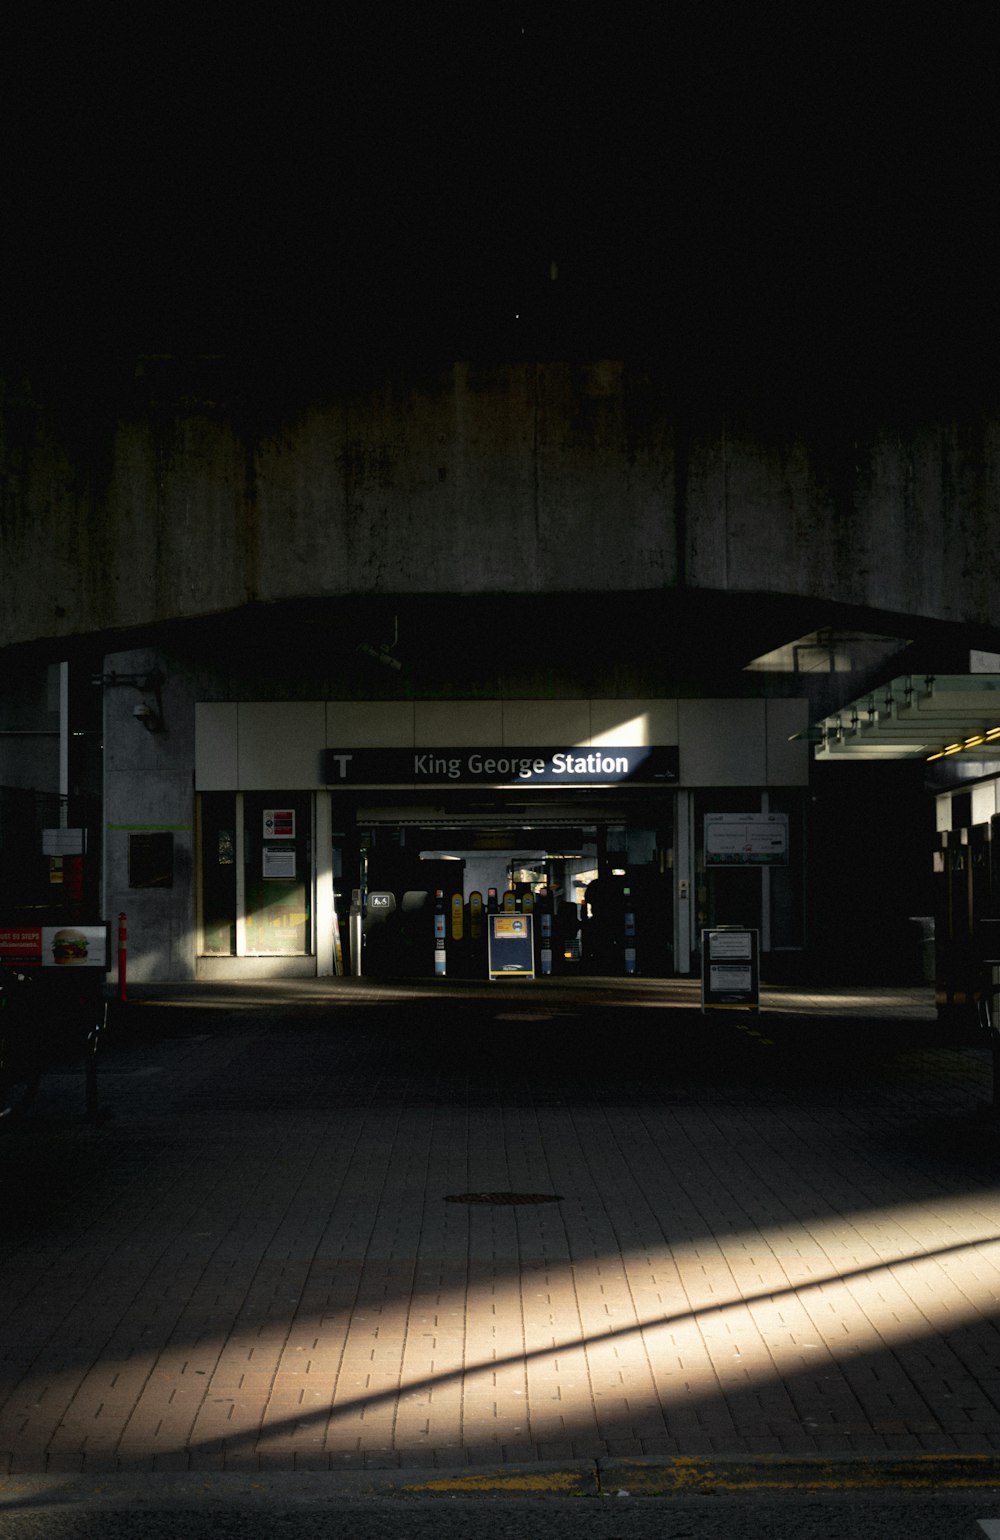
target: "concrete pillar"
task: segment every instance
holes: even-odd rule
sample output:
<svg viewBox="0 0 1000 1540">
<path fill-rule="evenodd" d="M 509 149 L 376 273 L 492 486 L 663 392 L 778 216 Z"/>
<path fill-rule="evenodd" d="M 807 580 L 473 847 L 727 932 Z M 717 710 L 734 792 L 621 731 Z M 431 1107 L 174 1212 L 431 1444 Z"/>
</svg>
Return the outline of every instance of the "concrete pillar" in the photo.
<svg viewBox="0 0 1000 1540">
<path fill-rule="evenodd" d="M 334 940 L 333 932 L 334 890 L 331 796 L 328 791 L 318 791 L 315 798 L 315 827 L 314 848 L 315 890 L 314 909 L 316 969 L 318 978 L 335 975 Z"/>
<path fill-rule="evenodd" d="M 695 891 L 695 851 L 693 793 L 686 790 L 678 790 L 676 794 L 674 829 L 674 865 L 673 869 L 674 891 L 674 967 L 677 974 L 688 974 L 691 970 L 691 955 L 694 943 Z"/>
</svg>

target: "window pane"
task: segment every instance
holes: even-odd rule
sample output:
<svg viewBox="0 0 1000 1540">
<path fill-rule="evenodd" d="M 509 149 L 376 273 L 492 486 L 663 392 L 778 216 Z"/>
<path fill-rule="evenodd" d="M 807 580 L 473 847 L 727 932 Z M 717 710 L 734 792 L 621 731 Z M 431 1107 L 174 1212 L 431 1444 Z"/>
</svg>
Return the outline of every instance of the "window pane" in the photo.
<svg viewBox="0 0 1000 1540">
<path fill-rule="evenodd" d="M 310 951 L 311 835 L 311 795 L 301 793 L 272 792 L 244 794 L 244 834 L 246 914 L 246 950 L 248 955 L 303 955 Z"/>
<path fill-rule="evenodd" d="M 227 956 L 235 953 L 236 888 L 235 807 L 235 794 L 230 792 L 204 793 L 201 798 L 201 856 L 202 880 L 203 955 Z"/>
</svg>

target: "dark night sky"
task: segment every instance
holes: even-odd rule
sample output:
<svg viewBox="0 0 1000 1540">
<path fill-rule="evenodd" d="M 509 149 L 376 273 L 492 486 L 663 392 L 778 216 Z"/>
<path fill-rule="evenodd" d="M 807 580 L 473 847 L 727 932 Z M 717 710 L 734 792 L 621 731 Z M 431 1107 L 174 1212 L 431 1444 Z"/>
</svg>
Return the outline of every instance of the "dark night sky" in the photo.
<svg viewBox="0 0 1000 1540">
<path fill-rule="evenodd" d="M 996 5 L 693 0 L 670 4 L 469 0 L 394 4 L 192 9 L 151 5 L 27 13 L 2 22 L 5 241 L 2 260 L 4 347 L 12 359 L 107 351 L 421 350 L 522 353 L 670 349 L 686 365 L 799 369 L 924 371 L 928 377 L 991 367 L 997 329 L 999 55 Z"/>
</svg>

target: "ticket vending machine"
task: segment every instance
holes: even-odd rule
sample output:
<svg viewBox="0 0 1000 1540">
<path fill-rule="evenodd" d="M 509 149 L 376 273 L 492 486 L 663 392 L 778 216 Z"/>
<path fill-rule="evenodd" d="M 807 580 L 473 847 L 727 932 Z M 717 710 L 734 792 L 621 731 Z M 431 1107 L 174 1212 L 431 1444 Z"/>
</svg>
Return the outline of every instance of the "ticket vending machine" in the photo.
<svg viewBox="0 0 1000 1540">
<path fill-rule="evenodd" d="M 553 904 L 547 888 L 543 888 L 539 896 L 539 902 L 537 910 L 537 924 L 539 947 L 539 972 L 544 976 L 551 975 L 553 968 Z"/>
<path fill-rule="evenodd" d="M 433 911 L 434 970 L 435 976 L 444 976 L 447 971 L 447 918 L 443 890 L 439 888 L 435 891 Z"/>
</svg>

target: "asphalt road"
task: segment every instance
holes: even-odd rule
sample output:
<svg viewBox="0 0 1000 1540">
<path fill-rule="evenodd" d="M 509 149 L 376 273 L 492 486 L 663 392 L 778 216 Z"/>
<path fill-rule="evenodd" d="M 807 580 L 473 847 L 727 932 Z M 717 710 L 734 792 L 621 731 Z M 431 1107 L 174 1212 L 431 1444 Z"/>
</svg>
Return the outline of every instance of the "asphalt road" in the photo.
<svg viewBox="0 0 1000 1540">
<path fill-rule="evenodd" d="M 221 1510 L 209 1502 L 203 1509 L 155 1508 L 69 1510 L 32 1504 L 0 1514 L 0 1540 L 238 1540 L 265 1535 L 270 1540 L 496 1540 L 981 1540 L 992 1533 L 980 1521 L 996 1524 L 991 1536 L 1000 1535 L 1000 1494 L 944 1492 L 934 1496 L 761 1496 L 637 1499 L 532 1500 L 447 1498 L 429 1500 L 390 1498 L 344 1500 L 298 1512 L 259 1505 Z"/>
</svg>

